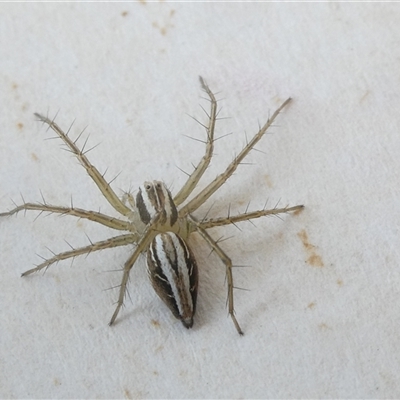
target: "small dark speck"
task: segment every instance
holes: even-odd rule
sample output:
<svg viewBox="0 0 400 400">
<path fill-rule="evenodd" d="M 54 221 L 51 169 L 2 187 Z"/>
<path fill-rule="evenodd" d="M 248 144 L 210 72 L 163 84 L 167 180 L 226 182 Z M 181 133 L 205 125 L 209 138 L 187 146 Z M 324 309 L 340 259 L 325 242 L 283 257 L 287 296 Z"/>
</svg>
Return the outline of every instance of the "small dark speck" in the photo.
<svg viewBox="0 0 400 400">
<path fill-rule="evenodd" d="M 129 14 L 128 11 L 123 11 L 121 14 L 121 16 L 125 17 Z"/>
</svg>

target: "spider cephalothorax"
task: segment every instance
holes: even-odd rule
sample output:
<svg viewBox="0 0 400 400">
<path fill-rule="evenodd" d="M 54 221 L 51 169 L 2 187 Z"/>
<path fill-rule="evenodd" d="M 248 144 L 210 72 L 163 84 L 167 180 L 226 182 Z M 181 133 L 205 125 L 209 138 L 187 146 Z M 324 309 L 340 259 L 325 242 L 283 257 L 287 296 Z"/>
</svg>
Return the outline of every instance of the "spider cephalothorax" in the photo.
<svg viewBox="0 0 400 400">
<path fill-rule="evenodd" d="M 35 114 L 38 119 L 47 124 L 62 140 L 71 152 L 75 155 L 111 206 L 120 214 L 121 218 L 114 218 L 99 212 L 85 210 L 73 207 L 64 207 L 54 206 L 47 203 L 25 203 L 0 215 L 7 216 L 17 213 L 22 210 L 32 210 L 69 215 L 90 220 L 125 233 L 53 256 L 34 268 L 24 272 L 23 276 L 42 270 L 59 261 L 95 251 L 132 244 L 136 245 L 135 249 L 124 265 L 119 295 L 115 311 L 110 321 L 110 325 L 114 323 L 124 300 L 130 271 L 141 253 L 147 253 L 147 261 L 149 276 L 155 291 L 171 310 L 174 316 L 181 320 L 184 326 L 188 328 L 192 327 L 196 308 L 198 279 L 198 270 L 196 262 L 187 242 L 189 235 L 196 232 L 204 239 L 225 265 L 227 281 L 229 313 L 239 334 L 243 334 L 234 313 L 232 263 L 230 258 L 209 234 L 206 229 L 232 224 L 265 216 L 300 210 L 303 206 L 266 209 L 223 218 L 205 219 L 199 221 L 192 215 L 206 200 L 222 186 L 265 133 L 283 108 L 290 102 L 289 98 L 280 106 L 228 166 L 224 172 L 219 175 L 195 196 L 185 203 L 198 183 L 211 161 L 214 145 L 214 130 L 217 117 L 217 102 L 214 95 L 201 77 L 201 86 L 210 98 L 211 110 L 208 116 L 206 153 L 178 193 L 173 197 L 164 183 L 158 181 L 146 182 L 139 188 L 135 201 L 130 193 L 120 199 L 94 165 L 90 163 L 83 150 L 52 120 L 39 114 Z"/>
</svg>

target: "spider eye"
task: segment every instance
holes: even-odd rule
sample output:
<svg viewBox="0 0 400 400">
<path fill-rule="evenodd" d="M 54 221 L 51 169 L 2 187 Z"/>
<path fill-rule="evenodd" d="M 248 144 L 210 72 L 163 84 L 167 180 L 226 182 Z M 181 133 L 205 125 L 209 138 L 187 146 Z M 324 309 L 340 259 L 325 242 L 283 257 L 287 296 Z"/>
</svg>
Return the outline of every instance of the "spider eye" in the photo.
<svg viewBox="0 0 400 400">
<path fill-rule="evenodd" d="M 150 184 L 146 184 L 145 187 L 146 190 L 150 190 L 151 189 L 151 185 Z"/>
<path fill-rule="evenodd" d="M 157 188 L 161 188 L 161 184 L 159 183 L 157 183 L 156 186 Z"/>
</svg>

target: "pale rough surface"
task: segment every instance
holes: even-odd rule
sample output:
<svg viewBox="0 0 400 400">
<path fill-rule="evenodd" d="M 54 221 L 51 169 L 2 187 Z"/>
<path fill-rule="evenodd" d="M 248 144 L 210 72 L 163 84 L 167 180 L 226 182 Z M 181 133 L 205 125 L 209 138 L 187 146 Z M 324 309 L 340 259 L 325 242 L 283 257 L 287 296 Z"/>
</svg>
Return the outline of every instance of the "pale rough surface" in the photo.
<svg viewBox="0 0 400 400">
<path fill-rule="evenodd" d="M 306 210 L 300 215 L 241 224 L 242 232 L 232 228 L 212 231 L 213 237 L 235 236 L 222 244 L 236 264 L 252 266 L 235 270 L 236 284 L 252 290 L 236 293 L 237 316 L 246 335 L 238 336 L 225 310 L 224 268 L 198 237 L 190 241 L 200 265 L 199 307 L 194 329 L 187 332 L 155 296 L 147 279 L 143 259 L 131 272 L 130 297 L 115 327 L 107 327 L 117 292 L 103 290 L 119 283 L 121 266 L 130 253 L 130 248 L 104 252 L 54 266 L 46 274 L 20 279 L 19 274 L 40 260 L 35 254 L 48 255 L 69 249 L 64 240 L 77 246 L 101 239 L 111 235 L 111 231 L 95 224 L 53 216 L 36 218 L 35 212 L 1 220 L 0 347 L 0 397 L 49 398 L 400 398 L 399 291 L 400 73 L 399 4 L 143 3 L 0 4 L 0 211 L 12 208 L 12 199 L 40 200 L 40 189 L 48 202 L 68 206 L 72 194 L 75 206 L 113 213 L 75 159 L 54 140 L 43 140 L 54 135 L 33 120 L 33 112 L 58 114 L 57 123 L 66 128 L 76 119 L 71 135 L 76 135 L 87 125 L 91 145 L 101 144 L 88 156 L 110 178 L 121 172 L 114 184 L 115 189 L 135 188 L 146 179 L 162 179 L 176 191 L 186 178 L 176 167 L 188 170 L 203 154 L 203 144 L 187 139 L 183 134 L 202 139 L 205 132 L 185 114 L 203 118 L 199 105 L 201 93 L 197 76 L 201 74 L 222 100 L 222 115 L 232 118 L 218 122 L 217 135 L 234 134 L 217 142 L 216 156 L 202 183 L 219 173 L 245 142 L 244 130 L 249 137 L 283 99 L 291 95 L 295 99 L 280 117 L 272 135 L 267 135 L 248 158 L 252 165 L 241 166 L 230 182 L 216 195 L 211 215 L 223 215 L 231 201 L 233 213 L 243 210 L 249 199 L 253 208 L 262 207 L 267 196 L 272 204 L 306 204 Z M 207 205 L 196 213 L 200 217 L 208 209 Z"/>
</svg>

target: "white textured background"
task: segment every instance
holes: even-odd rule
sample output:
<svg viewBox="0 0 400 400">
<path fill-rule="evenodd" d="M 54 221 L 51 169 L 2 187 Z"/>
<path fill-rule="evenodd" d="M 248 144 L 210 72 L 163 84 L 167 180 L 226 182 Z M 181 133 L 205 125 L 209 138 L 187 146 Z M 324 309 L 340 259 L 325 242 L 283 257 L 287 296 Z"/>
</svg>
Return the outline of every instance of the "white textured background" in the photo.
<svg viewBox="0 0 400 400">
<path fill-rule="evenodd" d="M 0 4 L 0 210 L 9 210 L 22 194 L 27 201 L 40 201 L 40 190 L 50 204 L 68 205 L 72 196 L 76 207 L 113 212 L 74 158 L 55 140 L 43 140 L 53 135 L 33 119 L 33 112 L 50 113 L 65 130 L 76 119 L 71 135 L 76 135 L 88 124 L 89 144 L 101 144 L 88 155 L 94 164 L 110 178 L 121 172 L 113 184 L 118 193 L 149 179 L 163 179 L 175 192 L 186 179 L 177 167 L 187 170 L 203 156 L 204 146 L 182 135 L 204 139 L 203 129 L 186 114 L 203 119 L 198 75 L 203 75 L 221 100 L 223 120 L 218 123 L 217 136 L 234 133 L 217 142 L 216 156 L 202 183 L 213 178 L 245 144 L 245 133 L 249 136 L 288 95 L 294 99 L 274 127 L 247 159 L 252 165 L 241 166 L 233 178 L 195 215 L 202 216 L 213 202 L 212 216 L 225 215 L 229 202 L 233 213 L 242 211 L 250 199 L 252 209 L 262 208 L 267 197 L 270 204 L 306 204 L 302 214 L 241 224 L 242 231 L 232 228 L 214 230 L 214 237 L 233 236 L 222 245 L 236 264 L 251 266 L 234 270 L 237 285 L 251 290 L 236 292 L 236 311 L 246 336 L 237 335 L 225 309 L 224 267 L 197 236 L 190 240 L 200 266 L 200 290 L 195 328 L 187 332 L 156 297 L 147 280 L 143 258 L 133 269 L 129 288 L 130 296 L 115 327 L 107 327 L 118 292 L 104 290 L 119 283 L 120 273 L 111 271 L 120 268 L 131 252 L 130 248 L 107 251 L 52 266 L 46 274 L 20 279 L 19 274 L 41 260 L 34 253 L 46 256 L 69 249 L 65 241 L 77 246 L 106 237 L 112 230 L 71 218 L 37 217 L 37 212 L 0 220 L 1 259 L 0 304 L 0 398 L 287 398 L 314 397 L 400 398 L 399 274 L 400 92 L 400 4 L 184 3 L 143 3 Z"/>
</svg>

